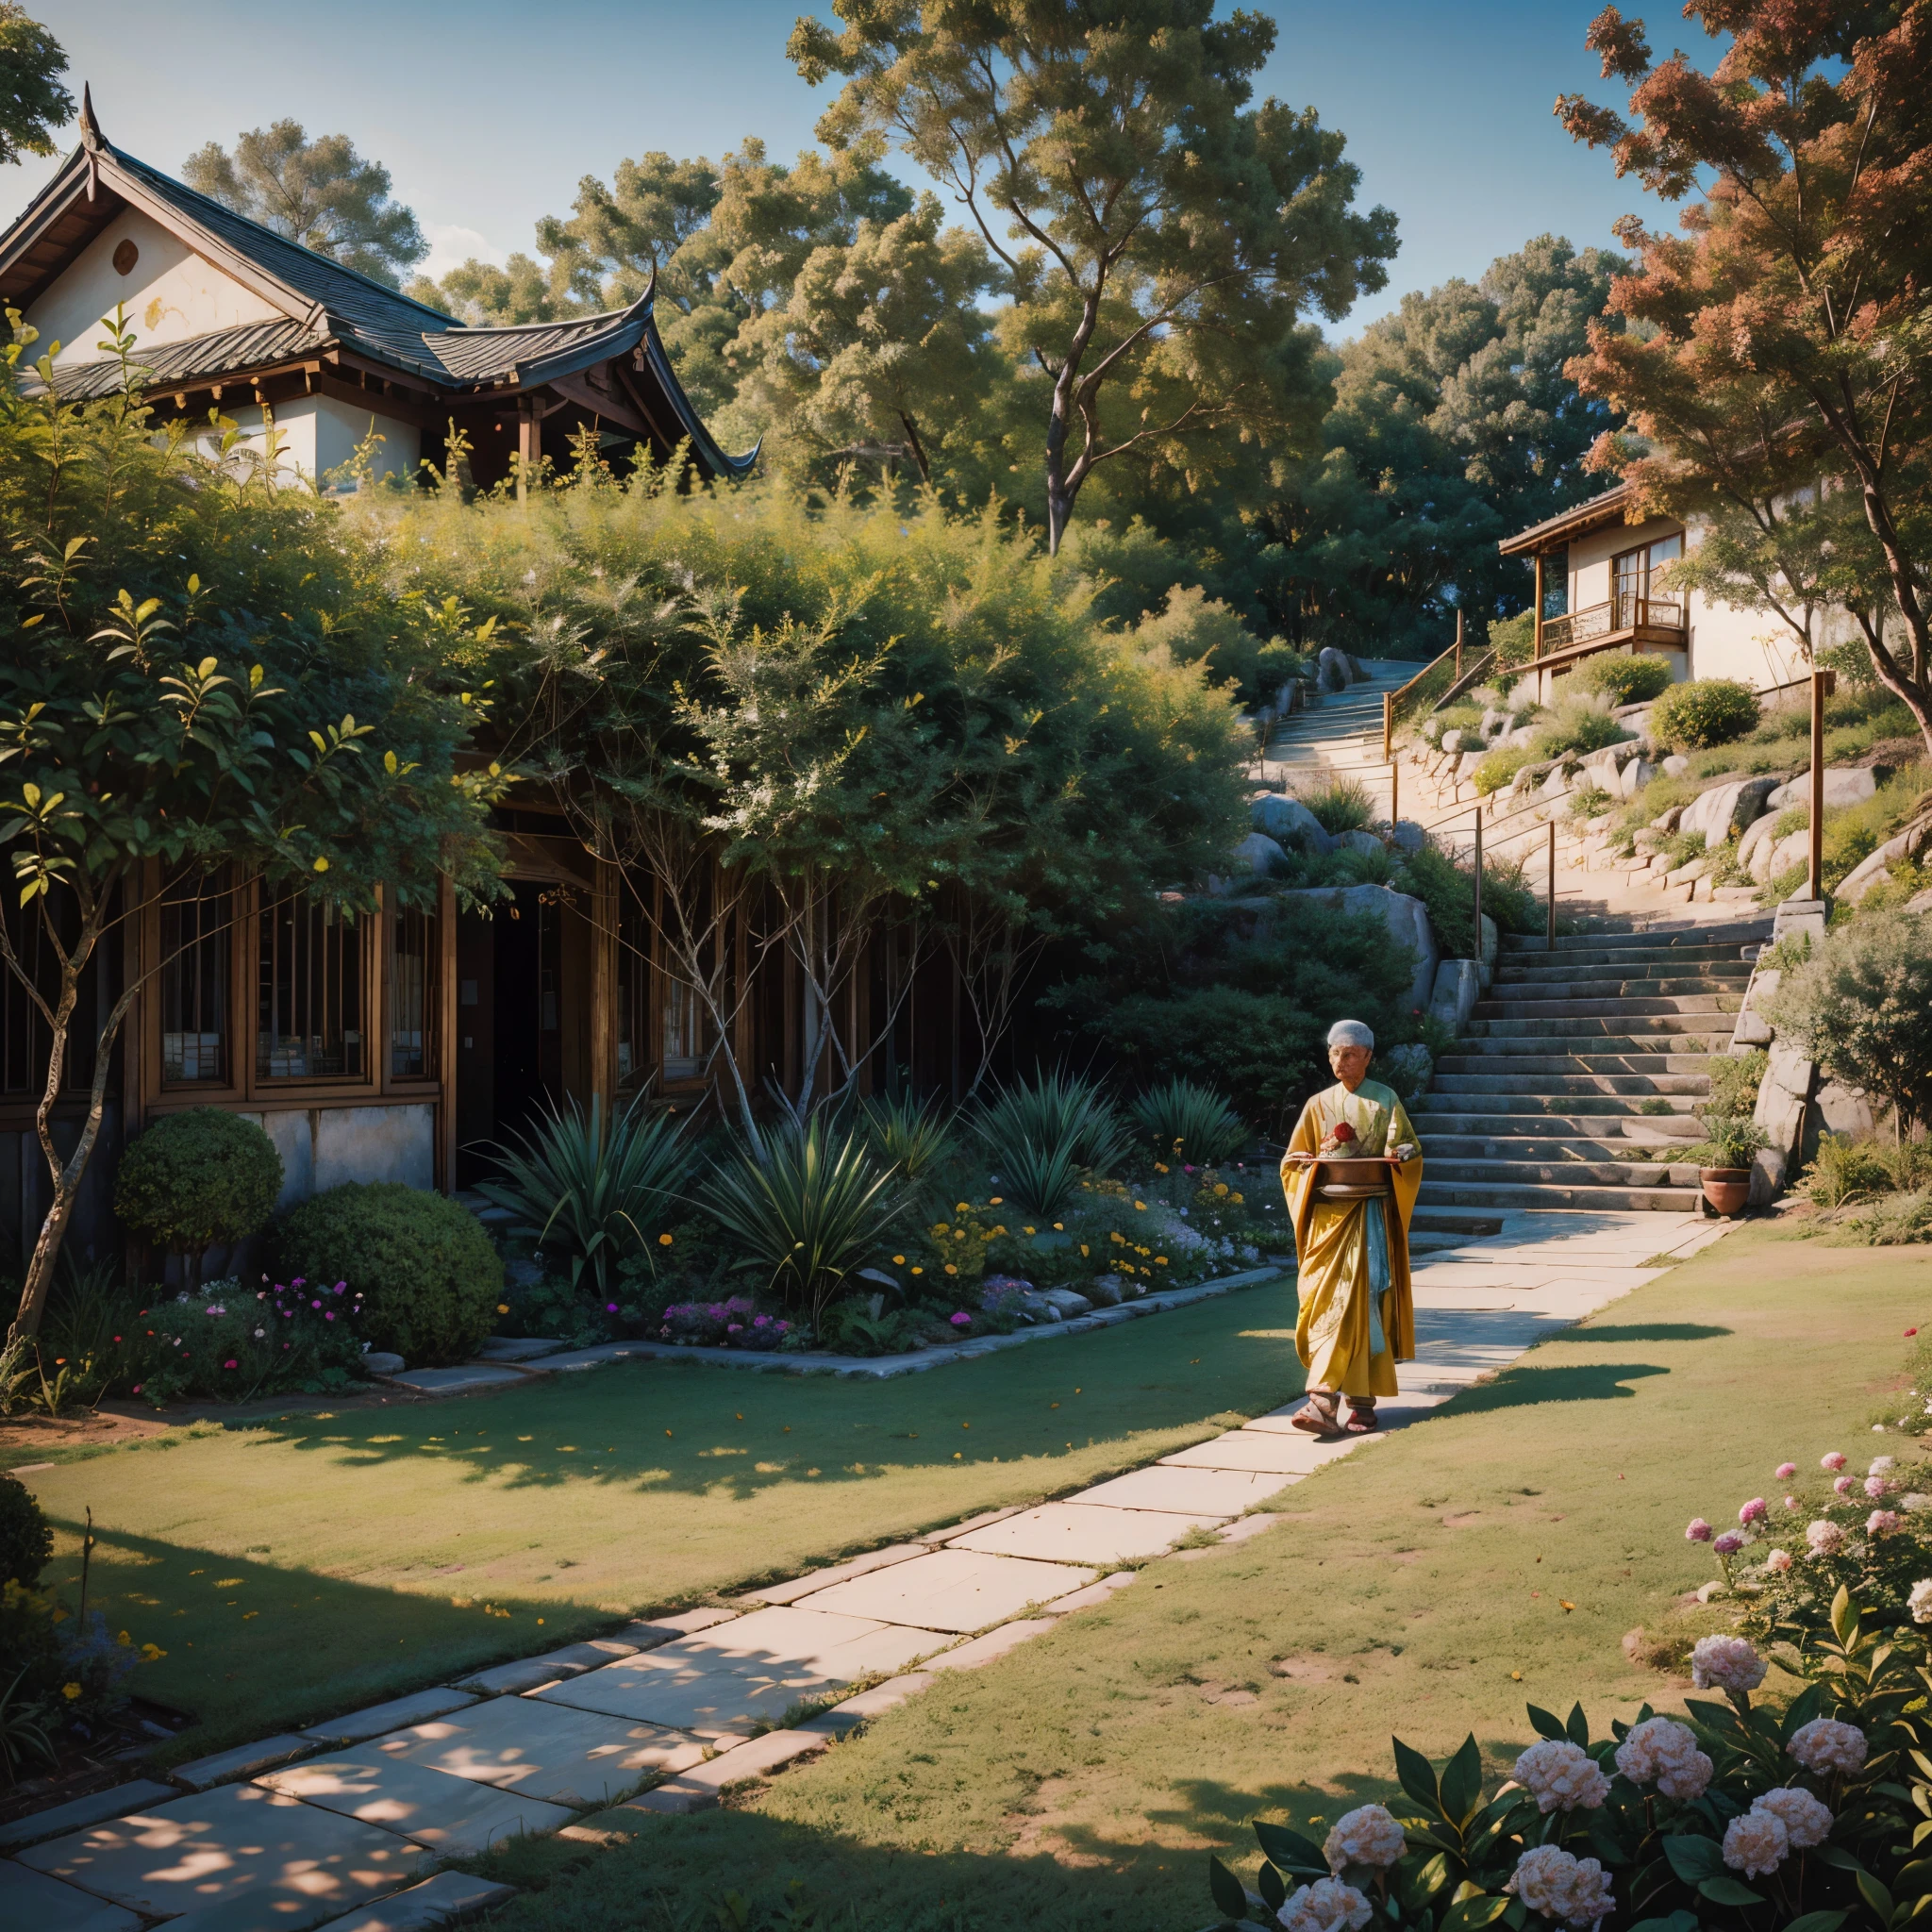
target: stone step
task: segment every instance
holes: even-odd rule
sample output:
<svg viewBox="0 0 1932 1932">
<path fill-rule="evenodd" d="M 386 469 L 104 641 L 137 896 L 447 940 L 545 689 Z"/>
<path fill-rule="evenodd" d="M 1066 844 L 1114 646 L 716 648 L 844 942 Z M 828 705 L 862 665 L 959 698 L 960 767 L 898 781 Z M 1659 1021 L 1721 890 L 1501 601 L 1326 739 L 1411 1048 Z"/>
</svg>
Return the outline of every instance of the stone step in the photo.
<svg viewBox="0 0 1932 1932">
<path fill-rule="evenodd" d="M 1740 1001 L 1745 980 L 1734 982 L 1707 981 L 1690 975 L 1665 977 L 1607 979 L 1596 982 L 1584 979 L 1556 979 L 1545 981 L 1510 981 L 1498 975 L 1482 1004 L 1501 1003 L 1533 1008 L 1544 1002 L 1564 1003 L 1584 1002 L 1602 1013 L 1717 1010 L 1723 1000 Z M 1686 1001 L 1700 1002 L 1690 1006 L 1676 1004 Z"/>
<path fill-rule="evenodd" d="M 1587 931 L 1557 936 L 1557 950 L 1569 953 L 1585 952 L 1609 944 L 1620 948 L 1668 949 L 1673 947 L 1726 944 L 1735 937 L 1740 944 L 1770 938 L 1772 921 L 1769 915 L 1756 920 L 1709 920 L 1665 926 L 1631 927 L 1623 930 L 1605 924 Z M 1501 950 L 1506 954 L 1546 950 L 1543 935 L 1507 933 L 1500 936 Z"/>
<path fill-rule="evenodd" d="M 1597 1094 L 1640 1096 L 1675 1094 L 1701 1098 L 1708 1092 L 1708 1076 L 1699 1074 L 1660 1074 L 1656 1075 L 1578 1074 L 1545 1074 L 1537 1077 L 1536 1088 L 1543 1096 Z M 1523 1090 L 1523 1079 L 1503 1074 L 1440 1074 L 1431 1093 L 1487 1095 L 1520 1093 Z"/>
<path fill-rule="evenodd" d="M 1498 970 L 1505 974 L 1543 965 L 1595 967 L 1624 965 L 1637 972 L 1682 970 L 1690 971 L 1739 962 L 1745 946 L 1761 942 L 1751 938 L 1735 941 L 1728 940 L 1673 947 L 1645 948 L 1616 941 L 1583 949 L 1546 951 L 1540 942 L 1532 947 L 1506 951 L 1499 957 Z"/>
<path fill-rule="evenodd" d="M 1595 1161 L 1579 1160 L 1481 1159 L 1437 1158 L 1431 1154 L 1426 1162 L 1424 1183 L 1512 1186 L 1598 1186 L 1648 1189 L 1667 1182 L 1669 1170 L 1665 1163 L 1643 1163 L 1614 1159 Z"/>
<path fill-rule="evenodd" d="M 1444 1074 L 1474 1074 L 1507 1069 L 1512 1076 L 1572 1074 L 1707 1074 L 1709 1053 L 1662 1054 L 1640 1050 L 1629 1052 L 1541 1054 L 1518 1050 L 1484 1054 L 1454 1054 L 1441 1057 L 1435 1064 Z M 1498 1042 L 1504 1048 L 1520 1049 L 1534 1042 Z"/>
<path fill-rule="evenodd" d="M 1715 1028 L 1707 1015 L 1667 1013 L 1653 1015 L 1604 1015 L 1564 1018 L 1536 1017 L 1515 1020 L 1469 1020 L 1460 1043 L 1466 1044 L 1470 1040 L 1652 1038 L 1661 1041 L 1714 1039 L 1728 1042 L 1733 1029 L 1721 1022 Z"/>
<path fill-rule="evenodd" d="M 1419 1132 L 1428 1132 L 1427 1123 L 1438 1123 L 1442 1131 L 1496 1131 L 1557 1132 L 1570 1130 L 1553 1124 L 1559 1120 L 1582 1124 L 1576 1130 L 1587 1134 L 1594 1130 L 1587 1124 L 1610 1119 L 1652 1119 L 1668 1132 L 1671 1123 L 1692 1116 L 1698 1098 L 1676 1095 L 1647 1097 L 1661 1101 L 1665 1112 L 1646 1112 L 1643 1099 L 1621 1096 L 1569 1096 L 1517 1092 L 1513 1088 L 1502 1093 L 1445 1093 L 1431 1089 L 1409 1117 Z M 1445 1124 L 1474 1118 L 1524 1122 L 1522 1128 L 1459 1128 Z"/>
<path fill-rule="evenodd" d="M 1419 1195 L 1433 1205 L 1480 1207 L 1511 1210 L 1552 1208 L 1648 1210 L 1684 1214 L 1696 1212 L 1703 1198 L 1699 1190 L 1666 1187 L 1634 1188 L 1602 1186 L 1502 1186 L 1459 1182 L 1436 1184 L 1425 1177 Z"/>
<path fill-rule="evenodd" d="M 1457 1055 L 1519 1061 L 1523 1058 L 1557 1058 L 1603 1056 L 1702 1057 L 1727 1047 L 1733 1035 L 1728 1025 L 1723 1031 L 1648 1034 L 1593 1034 L 1529 1033 L 1494 1036 L 1486 1034 L 1458 1039 L 1453 1050 Z"/>
<path fill-rule="evenodd" d="M 1620 1163 L 1626 1166 L 1637 1164 L 1641 1143 L 1629 1140 L 1577 1137 L 1550 1138 L 1541 1136 L 1460 1132 L 1454 1128 L 1425 1133 L 1418 1122 L 1415 1128 L 1423 1137 L 1427 1174 L 1437 1174 L 1439 1162 Z M 1675 1142 L 1677 1147 L 1694 1144 L 1694 1139 L 1687 1137 Z M 1672 1142 L 1659 1142 L 1660 1152 L 1673 1152 Z"/>
<path fill-rule="evenodd" d="M 1524 964 L 1522 955 L 1498 963 L 1495 983 L 1512 987 L 1551 985 L 1627 987 L 1648 991 L 1716 991 L 1733 981 L 1749 980 L 1753 964 L 1736 957 L 1729 960 L 1680 961 L 1674 958 L 1656 964 L 1580 963 L 1547 955 L 1550 963 Z"/>
<path fill-rule="evenodd" d="M 1743 995 L 1697 993 L 1657 995 L 1632 995 L 1623 1000 L 1596 997 L 1565 997 L 1554 988 L 1548 996 L 1487 997 L 1474 1008 L 1474 1017 L 1481 1019 L 1533 1019 L 1547 1014 L 1553 1017 L 1622 1017 L 1627 1014 L 1683 1013 L 1707 1014 L 1736 1013 Z"/>
<path fill-rule="evenodd" d="M 1500 1216 L 1427 1209 L 1419 1208 L 1413 1212 L 1410 1224 L 1411 1232 L 1464 1238 L 1493 1236 L 1502 1231 L 1503 1223 Z"/>
</svg>

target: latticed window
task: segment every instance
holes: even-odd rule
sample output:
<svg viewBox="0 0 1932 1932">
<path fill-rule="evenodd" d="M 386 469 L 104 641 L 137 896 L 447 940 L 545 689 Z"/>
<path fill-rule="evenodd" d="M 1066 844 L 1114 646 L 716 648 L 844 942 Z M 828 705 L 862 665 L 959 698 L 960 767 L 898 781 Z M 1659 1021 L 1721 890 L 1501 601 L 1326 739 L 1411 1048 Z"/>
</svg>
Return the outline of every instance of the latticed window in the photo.
<svg viewBox="0 0 1932 1932">
<path fill-rule="evenodd" d="M 395 911 L 389 922 L 388 980 L 389 993 L 390 1074 L 394 1078 L 427 1078 L 435 1075 L 437 922 L 432 915 L 411 908 Z"/>
<path fill-rule="evenodd" d="M 662 981 L 662 1073 L 667 1082 L 696 1078 L 702 1072 L 704 1063 L 702 1006 L 694 990 L 683 980 L 667 973 Z"/>
<path fill-rule="evenodd" d="M 168 1084 L 225 1084 L 230 1076 L 230 971 L 233 907 L 232 887 L 226 867 L 212 874 L 180 878 L 168 887 L 161 905 L 159 998 L 161 1012 L 162 1078 Z"/>
<path fill-rule="evenodd" d="M 50 1052 L 50 1035 L 37 1007 L 11 969 L 0 963 L 0 1091 L 9 1097 L 38 1097 L 43 1091 Z M 116 976 L 105 973 L 117 943 L 118 927 L 110 927 L 82 975 L 67 1043 L 63 1084 L 68 1090 L 88 1088 L 94 1074 L 96 1041 Z M 0 891 L 0 912 L 15 955 L 50 1008 L 58 999 L 59 965 L 41 901 L 23 908 L 14 891 Z M 69 893 L 56 892 L 51 911 L 62 946 L 72 946 L 80 926 L 79 909 Z"/>
<path fill-rule="evenodd" d="M 635 893 L 657 887 L 627 885 L 623 896 L 618 946 L 618 1074 L 620 1086 L 641 1083 L 656 1074 L 668 1083 L 699 1078 L 705 1067 L 707 1029 L 704 1005 L 694 989 L 663 961 L 661 945 Z M 706 912 L 701 906 L 695 917 L 701 922 Z"/>
<path fill-rule="evenodd" d="M 305 900 L 280 900 L 265 905 L 260 912 L 258 989 L 257 1077 L 266 1079 L 319 1079 L 358 1077 L 365 1072 L 363 1024 L 364 1004 L 362 932 L 330 907 Z"/>
</svg>

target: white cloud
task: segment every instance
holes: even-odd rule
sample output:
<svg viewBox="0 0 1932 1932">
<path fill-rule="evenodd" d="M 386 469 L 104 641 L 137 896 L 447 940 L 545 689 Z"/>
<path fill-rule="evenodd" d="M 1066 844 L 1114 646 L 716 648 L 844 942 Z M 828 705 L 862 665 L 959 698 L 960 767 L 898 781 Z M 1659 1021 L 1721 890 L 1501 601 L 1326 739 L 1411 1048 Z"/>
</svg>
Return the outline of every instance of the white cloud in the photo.
<svg viewBox="0 0 1932 1932">
<path fill-rule="evenodd" d="M 459 225 L 426 223 L 422 224 L 422 230 L 430 246 L 428 255 L 417 267 L 416 272 L 437 279 L 474 257 L 501 267 L 507 260 L 508 251 L 499 248 L 479 231 Z"/>
</svg>

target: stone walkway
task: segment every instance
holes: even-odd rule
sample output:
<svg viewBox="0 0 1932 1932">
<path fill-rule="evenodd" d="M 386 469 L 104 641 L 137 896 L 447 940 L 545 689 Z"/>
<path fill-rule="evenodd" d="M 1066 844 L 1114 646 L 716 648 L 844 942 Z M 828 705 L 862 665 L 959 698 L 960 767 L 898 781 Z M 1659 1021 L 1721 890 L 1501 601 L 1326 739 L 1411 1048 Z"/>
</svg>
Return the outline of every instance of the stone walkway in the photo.
<svg viewBox="0 0 1932 1932">
<path fill-rule="evenodd" d="M 1194 1559 L 1273 1526 L 1267 1502 L 1332 1460 L 1387 1438 L 1322 1443 L 1289 1427 L 1297 1401 L 1215 1439 L 1053 1503 L 991 1513 L 756 1592 L 734 1607 L 675 1614 L 192 1764 L 20 1822 L 0 1836 L 0 1923 L 47 1932 L 129 1932 L 158 1920 L 192 1932 L 403 1932 L 484 1910 L 508 1891 L 437 1866 L 517 1833 L 563 1834 L 602 1843 L 638 1811 L 681 1814 L 713 1805 L 727 1787 L 769 1775 L 926 1688 L 940 1672 L 978 1667 L 1135 1581 L 1144 1561 Z M 1723 1235 L 1725 1224 L 1661 1212 L 1508 1214 L 1499 1236 L 1428 1258 L 1415 1270 L 1419 1359 L 1403 1370 L 1404 1397 L 1382 1409 L 1391 1429 L 1421 1424 L 1435 1405 L 1647 1279 L 1659 1254 L 1681 1258 Z"/>
</svg>

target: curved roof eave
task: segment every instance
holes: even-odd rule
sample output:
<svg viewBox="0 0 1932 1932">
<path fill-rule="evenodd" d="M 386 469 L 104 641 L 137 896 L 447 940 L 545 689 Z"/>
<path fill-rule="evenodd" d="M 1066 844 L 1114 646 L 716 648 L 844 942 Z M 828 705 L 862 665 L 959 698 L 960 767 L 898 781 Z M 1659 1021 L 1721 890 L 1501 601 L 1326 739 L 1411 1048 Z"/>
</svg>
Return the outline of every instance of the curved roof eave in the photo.
<svg viewBox="0 0 1932 1932">
<path fill-rule="evenodd" d="M 761 448 L 762 439 L 748 452 L 735 457 L 724 452 L 692 408 L 669 361 L 653 316 L 647 316 L 640 348 L 694 452 L 711 472 L 739 481 L 750 474 Z"/>
</svg>

